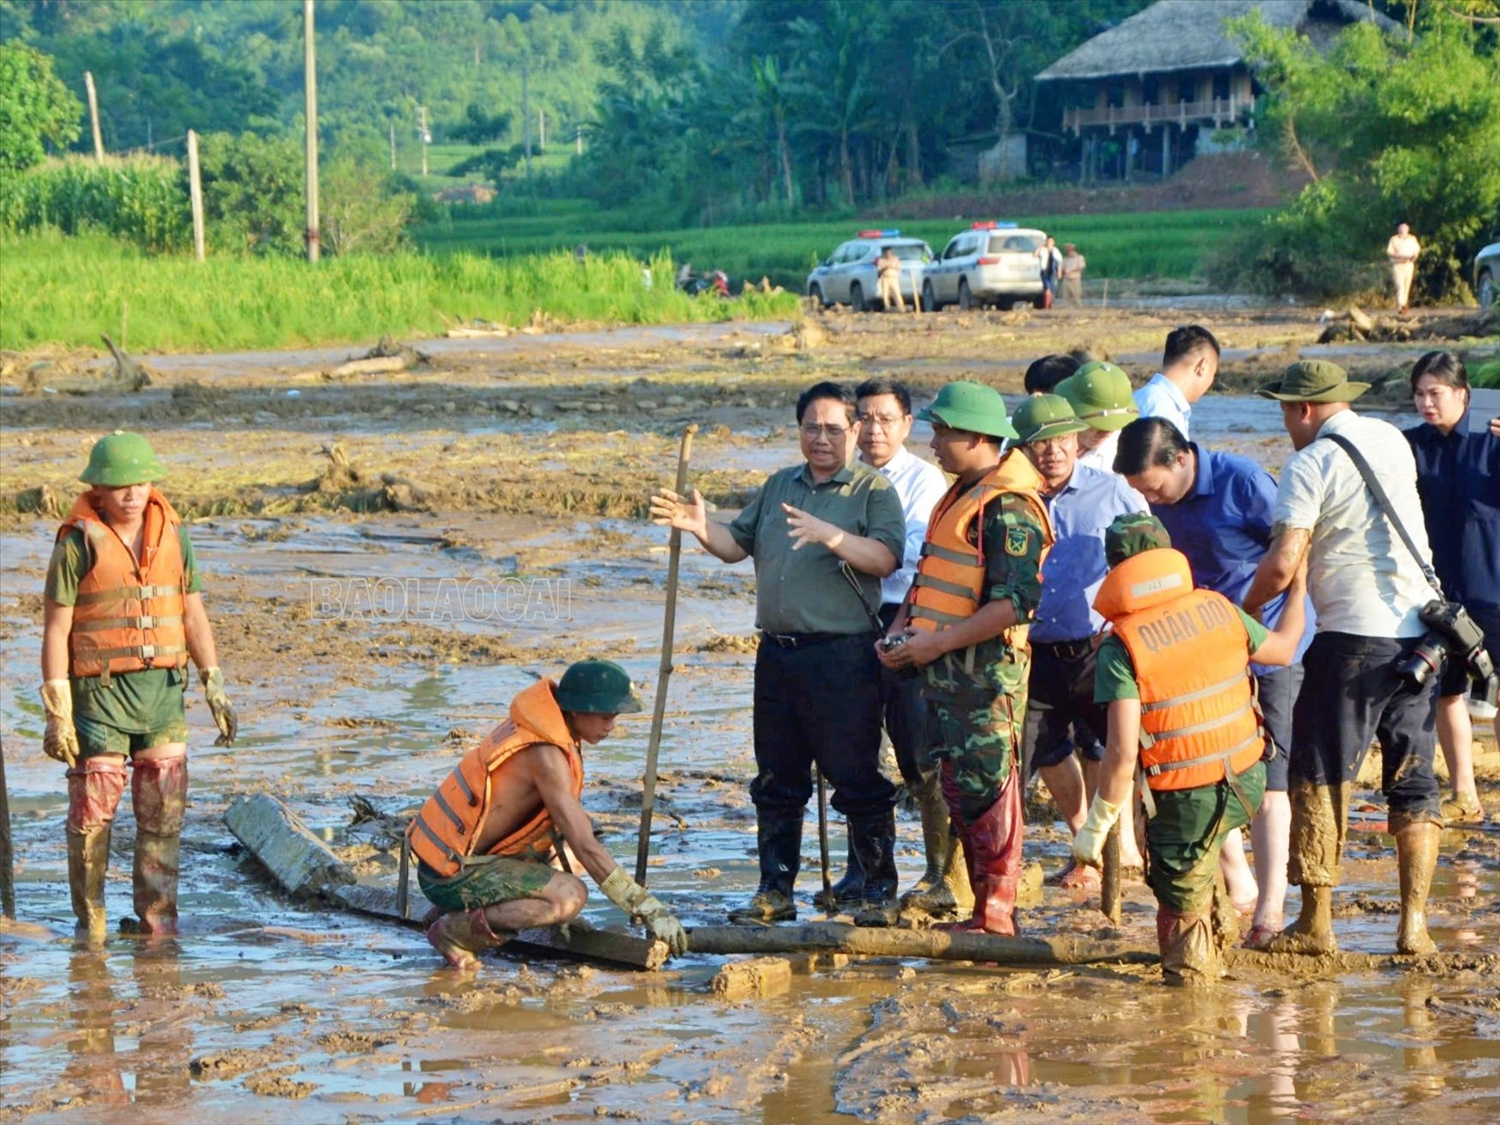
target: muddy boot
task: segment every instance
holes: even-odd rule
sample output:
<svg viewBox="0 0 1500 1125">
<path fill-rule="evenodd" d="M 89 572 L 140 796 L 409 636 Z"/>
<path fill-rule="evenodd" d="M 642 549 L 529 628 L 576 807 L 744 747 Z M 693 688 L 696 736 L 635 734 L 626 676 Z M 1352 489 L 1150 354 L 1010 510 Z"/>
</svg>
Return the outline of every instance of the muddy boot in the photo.
<svg viewBox="0 0 1500 1125">
<path fill-rule="evenodd" d="M 973 886 L 975 900 L 971 919 L 950 928 L 985 932 L 1009 936 L 1016 936 L 1015 904 L 1020 882 L 1022 854 L 1022 813 L 1018 770 L 1013 768 L 1003 785 L 998 800 L 970 825 L 965 844 L 972 858 Z"/>
<path fill-rule="evenodd" d="M 1342 849 L 1347 822 L 1348 786 L 1320 786 L 1302 779 L 1294 779 L 1289 787 L 1292 815 L 1288 883 L 1300 887 L 1302 902 L 1301 911 L 1295 923 L 1268 941 L 1264 947 L 1267 952 L 1325 955 L 1338 952 L 1331 920 L 1332 890 L 1339 880 Z"/>
<path fill-rule="evenodd" d="M 426 936 L 435 949 L 440 952 L 451 967 L 463 971 L 475 971 L 480 964 L 477 954 L 500 945 L 515 935 L 508 932 L 495 933 L 490 925 L 483 907 L 466 912 L 455 912 L 444 914 L 427 929 Z"/>
<path fill-rule="evenodd" d="M 1212 925 L 1215 947 L 1221 954 L 1225 950 L 1234 948 L 1240 937 L 1239 915 L 1220 873 L 1216 873 L 1216 880 L 1212 910 Z"/>
<path fill-rule="evenodd" d="M 1437 824 L 1427 821 L 1399 824 L 1396 817 L 1392 818 L 1397 854 L 1400 895 L 1400 920 L 1397 939 L 1397 952 L 1409 955 L 1425 955 L 1435 953 L 1438 949 L 1426 930 L 1426 904 L 1438 853 L 1440 830 Z"/>
<path fill-rule="evenodd" d="M 1157 915 L 1157 931 L 1164 983 L 1181 986 L 1199 986 L 1215 982 L 1222 973 L 1211 929 L 1212 924 L 1210 916 L 1183 914 L 1159 905 Z"/>
<path fill-rule="evenodd" d="M 881 813 L 849 818 L 850 842 L 864 872 L 864 895 L 862 904 L 853 912 L 853 921 L 856 926 L 879 927 L 895 926 L 899 919 L 899 910 L 896 899 L 898 880 L 894 857 L 895 827 L 893 809 L 888 809 Z"/>
<path fill-rule="evenodd" d="M 135 763 L 131 782 L 132 800 L 137 822 L 137 835 L 134 854 L 133 874 L 135 919 L 122 919 L 121 931 L 149 934 L 176 934 L 178 918 L 177 901 L 181 829 L 183 825 L 187 787 L 187 762 L 185 756 L 163 759 L 145 759 Z"/>
<path fill-rule="evenodd" d="M 70 888 L 78 937 L 99 942 L 106 935 L 106 918 L 104 888 L 108 864 L 112 822 L 125 785 L 126 774 L 124 765 L 114 757 L 95 757 L 82 760 L 67 772 L 69 799 L 67 831 Z"/>
<path fill-rule="evenodd" d="M 963 844 L 954 830 L 946 800 L 942 793 L 938 771 L 932 770 L 914 791 L 919 803 L 927 865 L 926 871 L 917 884 L 899 899 L 901 911 L 936 918 L 950 918 L 972 910 L 973 894 L 968 878 L 966 858 L 958 854 Z"/>
<path fill-rule="evenodd" d="M 831 897 L 821 889 L 813 896 L 813 904 L 830 915 L 849 911 L 858 907 L 864 898 L 865 876 L 852 842 L 853 832 L 850 828 L 850 840 L 847 853 L 847 866 L 845 874 L 831 886 Z"/>
<path fill-rule="evenodd" d="M 792 810 L 757 809 L 757 831 L 760 880 L 758 891 L 746 906 L 730 911 L 729 920 L 736 924 L 750 923 L 769 924 L 781 921 L 795 920 L 797 912 L 792 893 L 801 860 L 801 844 L 804 810 L 800 807 Z"/>
</svg>

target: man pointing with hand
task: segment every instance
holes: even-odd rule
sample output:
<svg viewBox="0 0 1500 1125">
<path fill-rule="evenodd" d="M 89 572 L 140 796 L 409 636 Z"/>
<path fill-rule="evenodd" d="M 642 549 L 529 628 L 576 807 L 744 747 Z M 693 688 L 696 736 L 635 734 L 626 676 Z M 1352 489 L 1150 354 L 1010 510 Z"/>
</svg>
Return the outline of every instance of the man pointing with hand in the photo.
<svg viewBox="0 0 1500 1125">
<path fill-rule="evenodd" d="M 746 907 L 730 913 L 732 921 L 768 923 L 796 919 L 793 887 L 800 865 L 802 826 L 816 764 L 833 785 L 832 806 L 848 820 L 851 849 L 866 876 L 863 903 L 853 913 L 857 924 L 890 925 L 897 919 L 894 808 L 895 788 L 878 769 L 882 717 L 879 668 L 874 649 L 881 598 L 880 579 L 894 572 L 902 562 L 905 528 L 899 495 L 885 476 L 853 460 L 858 436 L 855 393 L 843 384 L 822 381 L 799 396 L 796 413 L 804 462 L 776 472 L 729 525 L 710 521 L 700 493 L 685 497 L 664 489 L 650 499 L 653 522 L 691 533 L 712 555 L 729 564 L 753 557 L 757 582 L 756 624 L 760 632 L 753 702 L 754 747 L 758 773 L 750 789 L 757 813 L 760 888 Z"/>
</svg>

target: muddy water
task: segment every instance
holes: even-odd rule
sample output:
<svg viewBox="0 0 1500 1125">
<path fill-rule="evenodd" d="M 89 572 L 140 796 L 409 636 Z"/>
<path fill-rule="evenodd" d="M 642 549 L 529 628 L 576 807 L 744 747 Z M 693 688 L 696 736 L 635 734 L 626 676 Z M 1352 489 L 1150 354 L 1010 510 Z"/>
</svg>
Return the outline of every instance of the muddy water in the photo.
<svg viewBox="0 0 1500 1125">
<path fill-rule="evenodd" d="M 0 932 L 0 1121 L 460 1121 L 557 1122 L 596 1118 L 822 1125 L 841 1120 L 1238 1121 L 1286 1119 L 1463 1123 L 1493 1121 L 1500 1094 L 1500 985 L 1491 977 L 1351 973 L 1332 980 L 1245 971 L 1202 996 L 1163 989 L 1150 971 L 1103 968 L 1014 973 L 976 965 L 875 961 L 798 972 L 788 991 L 756 1000 L 717 1001 L 707 989 L 719 959 L 688 956 L 657 975 L 496 958 L 471 980 L 446 972 L 418 932 L 285 899 L 222 826 L 222 812 L 237 794 L 266 789 L 284 798 L 369 881 L 390 882 L 389 821 L 353 823 L 355 798 L 392 817 L 415 806 L 461 750 L 490 729 L 516 690 L 589 650 L 619 658 L 648 687 L 657 674 L 665 536 L 625 521 L 450 512 L 444 514 L 211 519 L 192 527 L 243 733 L 233 750 L 217 749 L 202 701 L 190 706 L 192 791 L 185 838 L 181 938 L 156 944 L 114 935 L 101 951 L 74 947 L 67 888 L 62 777 L 39 750 L 36 605 L 52 529 L 35 523 L 0 533 L 0 714 L 18 858 L 19 924 Z M 649 881 L 689 924 L 717 922 L 754 888 L 754 819 L 749 803 L 751 657 L 735 642 L 753 629 L 752 575 L 687 552 Z M 1447 833 L 1433 889 L 1432 932 L 1443 950 L 1500 950 L 1500 836 Z M 1335 926 L 1343 948 L 1380 953 L 1393 947 L 1395 873 L 1389 836 L 1354 831 Z M 633 853 L 647 721 L 637 716 L 588 756 L 588 805 L 608 846 L 623 860 Z M 1274 402 L 1212 395 L 1194 410 L 1195 436 L 1279 467 L 1288 450 Z M 735 417 L 736 442 L 700 436 L 701 463 L 765 471 L 785 463 L 794 443 L 779 412 Z M 1022 921 L 1033 933 L 1096 934 L 1105 922 L 1091 905 L 1050 887 Z M 117 822 L 107 900 L 112 920 L 130 912 L 129 858 L 135 826 L 126 799 Z M 1027 857 L 1055 870 L 1066 855 L 1065 832 L 1044 817 L 1027 827 Z M 1150 893 L 1128 885 L 1121 936 L 1143 946 L 1155 939 Z M 390 431 L 391 443 L 433 448 L 439 440 L 396 419 L 336 419 L 341 430 Z M 903 809 L 897 860 L 906 886 L 922 868 L 919 824 Z M 445 600 L 475 582 L 497 591 L 522 585 L 521 613 L 484 602 Z M 799 899 L 805 918 L 818 880 L 814 815 L 808 816 Z M 403 614 L 352 590 L 400 583 Z M 551 423 L 517 421 L 496 430 L 547 443 Z M 601 926 L 624 920 L 594 895 L 588 917 Z M 453 419 L 463 432 L 485 432 L 488 419 Z M 1496 775 L 1494 745 L 1481 744 L 1486 777 Z"/>
</svg>

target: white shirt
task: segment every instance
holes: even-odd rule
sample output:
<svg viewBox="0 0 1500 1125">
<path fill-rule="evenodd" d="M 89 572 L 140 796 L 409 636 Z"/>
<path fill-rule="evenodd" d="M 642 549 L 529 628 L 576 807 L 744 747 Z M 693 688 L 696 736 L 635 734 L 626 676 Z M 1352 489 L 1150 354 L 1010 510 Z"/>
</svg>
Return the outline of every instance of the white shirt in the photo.
<svg viewBox="0 0 1500 1125">
<path fill-rule="evenodd" d="M 1113 466 L 1119 440 L 1120 431 L 1110 431 L 1094 449 L 1078 454 L 1077 463 L 1087 465 L 1111 473 L 1115 472 Z"/>
<path fill-rule="evenodd" d="M 890 480 L 901 501 L 905 523 L 904 555 L 900 568 L 881 581 L 882 604 L 899 604 L 904 600 L 916 574 L 932 511 L 948 490 L 948 479 L 937 466 L 918 457 L 902 447 L 878 471 Z"/>
<path fill-rule="evenodd" d="M 1189 420 L 1191 412 L 1191 405 L 1176 385 L 1158 372 L 1143 386 L 1134 393 L 1133 398 L 1139 409 L 1141 417 L 1160 417 L 1172 422 L 1185 438 L 1189 438 Z"/>
<path fill-rule="evenodd" d="M 1347 410 L 1331 416 L 1322 427 L 1316 440 L 1290 457 L 1280 479 L 1272 524 L 1310 531 L 1309 587 L 1317 617 L 1317 630 L 1383 638 L 1416 637 L 1425 631 L 1417 610 L 1436 595 L 1366 485 L 1352 459 L 1325 435 L 1338 433 L 1355 445 L 1373 468 L 1406 529 L 1426 560 L 1431 556 L 1417 484 L 1415 459 L 1403 434 L 1391 424 Z"/>
</svg>

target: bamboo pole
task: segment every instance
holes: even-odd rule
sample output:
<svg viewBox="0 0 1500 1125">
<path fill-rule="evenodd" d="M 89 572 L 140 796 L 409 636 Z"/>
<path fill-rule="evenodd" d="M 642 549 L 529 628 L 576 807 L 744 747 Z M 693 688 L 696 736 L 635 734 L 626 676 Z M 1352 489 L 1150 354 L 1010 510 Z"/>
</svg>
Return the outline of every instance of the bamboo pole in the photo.
<svg viewBox="0 0 1500 1125">
<path fill-rule="evenodd" d="M 650 847 L 650 828 L 654 806 L 658 758 L 667 698 L 667 689 L 672 670 L 677 592 L 681 553 L 682 531 L 673 527 L 669 537 L 669 555 L 662 646 L 643 785 L 642 812 L 637 845 L 636 881 L 644 886 Z M 684 428 L 681 440 L 675 482 L 675 492 L 681 497 L 685 492 L 693 438 L 699 428 L 695 422 Z"/>
<path fill-rule="evenodd" d="M 3 744 L 0 744 L 0 915 L 10 919 L 15 919 L 14 866 L 13 848 L 8 801 L 8 789 L 5 776 Z"/>
</svg>

